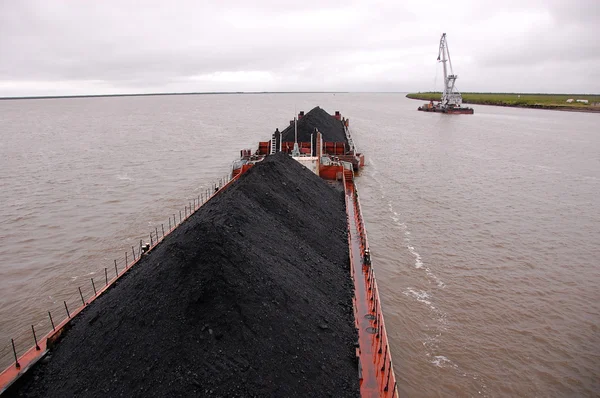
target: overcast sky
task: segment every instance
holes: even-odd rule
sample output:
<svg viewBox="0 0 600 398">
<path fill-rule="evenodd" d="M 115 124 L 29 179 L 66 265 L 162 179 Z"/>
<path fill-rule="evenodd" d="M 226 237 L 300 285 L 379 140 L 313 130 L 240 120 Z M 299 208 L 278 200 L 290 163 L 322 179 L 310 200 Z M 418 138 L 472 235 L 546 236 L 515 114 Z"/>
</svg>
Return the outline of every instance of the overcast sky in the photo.
<svg viewBox="0 0 600 398">
<path fill-rule="evenodd" d="M 60 95 L 122 93 L 228 91 L 425 91 L 442 88 L 443 75 L 437 59 L 440 34 L 446 31 L 458 89 L 464 91 L 600 93 L 600 0 L 517 0 L 406 1 L 348 0 L 293 1 L 277 0 L 116 1 L 0 0 L 0 96 Z"/>
</svg>

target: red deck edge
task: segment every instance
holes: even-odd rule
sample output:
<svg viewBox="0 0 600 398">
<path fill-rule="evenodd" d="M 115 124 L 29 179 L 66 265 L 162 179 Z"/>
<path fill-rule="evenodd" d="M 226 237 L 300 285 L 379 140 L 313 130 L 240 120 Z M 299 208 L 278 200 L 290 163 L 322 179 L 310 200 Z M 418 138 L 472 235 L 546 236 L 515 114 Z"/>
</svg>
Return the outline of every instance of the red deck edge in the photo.
<svg viewBox="0 0 600 398">
<path fill-rule="evenodd" d="M 48 352 L 48 348 L 58 341 L 61 335 L 70 324 L 71 320 L 75 318 L 80 313 L 92 302 L 111 287 L 119 279 L 131 269 L 142 258 L 140 256 L 125 267 L 125 269 L 118 275 L 109 280 L 105 286 L 98 290 L 96 294 L 86 300 L 84 306 L 83 304 L 72 312 L 70 312 L 70 316 L 61 321 L 55 328 L 39 340 L 37 346 L 33 346 L 18 358 L 19 367 L 14 363 L 0 373 L 0 395 L 4 393 L 17 379 L 25 373 L 39 360 Z M 160 243 L 172 232 L 199 209 L 203 205 L 226 188 L 240 176 L 236 175 L 217 191 L 213 192 L 211 196 L 202 204 L 195 207 L 194 211 L 185 216 L 179 224 L 173 227 L 162 237 L 152 244 L 147 253 L 154 249 Z"/>
<path fill-rule="evenodd" d="M 354 304 L 355 325 L 358 331 L 358 341 L 357 356 L 359 360 L 360 397 L 398 397 L 397 385 L 392 362 L 388 338 L 382 313 L 377 283 L 372 265 L 365 264 L 363 260 L 365 251 L 368 246 L 367 235 L 362 218 L 362 214 L 358 197 L 358 192 L 353 180 L 353 173 L 349 170 L 344 170 L 344 182 L 346 206 L 349 233 L 348 238 L 350 254 L 350 267 L 355 287 Z"/>
</svg>

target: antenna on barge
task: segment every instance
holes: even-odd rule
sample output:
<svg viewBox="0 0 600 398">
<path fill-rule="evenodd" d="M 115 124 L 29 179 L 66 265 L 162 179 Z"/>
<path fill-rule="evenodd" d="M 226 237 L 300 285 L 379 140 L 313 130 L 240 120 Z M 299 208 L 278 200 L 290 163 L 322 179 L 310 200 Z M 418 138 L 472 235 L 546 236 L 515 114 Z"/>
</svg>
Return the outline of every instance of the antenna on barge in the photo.
<svg viewBox="0 0 600 398">
<path fill-rule="evenodd" d="M 454 74 L 451 61 L 445 32 L 441 36 L 438 56 L 437 60 L 443 63 L 444 79 L 444 88 L 441 101 L 441 106 L 460 106 L 462 103 L 462 96 L 455 88 L 455 82 L 458 76 Z M 447 74 L 447 61 L 450 67 L 450 75 Z"/>
<path fill-rule="evenodd" d="M 293 157 L 297 157 L 300 156 L 300 151 L 298 146 L 297 131 L 297 118 L 295 115 L 294 120 L 294 125 L 295 137 L 294 146 L 292 151 L 292 155 Z"/>
</svg>

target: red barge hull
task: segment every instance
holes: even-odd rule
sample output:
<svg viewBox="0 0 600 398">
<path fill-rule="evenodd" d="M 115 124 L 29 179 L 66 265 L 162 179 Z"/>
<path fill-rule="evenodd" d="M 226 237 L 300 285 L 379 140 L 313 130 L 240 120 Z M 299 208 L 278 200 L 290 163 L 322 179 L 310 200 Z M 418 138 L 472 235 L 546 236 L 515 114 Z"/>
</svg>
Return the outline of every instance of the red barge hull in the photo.
<svg viewBox="0 0 600 398">
<path fill-rule="evenodd" d="M 427 103 L 426 105 L 418 107 L 418 111 L 431 112 L 450 114 L 474 114 L 473 108 L 463 107 L 457 108 L 459 107 L 449 107 L 445 108 L 437 106 L 430 107 Z"/>
</svg>

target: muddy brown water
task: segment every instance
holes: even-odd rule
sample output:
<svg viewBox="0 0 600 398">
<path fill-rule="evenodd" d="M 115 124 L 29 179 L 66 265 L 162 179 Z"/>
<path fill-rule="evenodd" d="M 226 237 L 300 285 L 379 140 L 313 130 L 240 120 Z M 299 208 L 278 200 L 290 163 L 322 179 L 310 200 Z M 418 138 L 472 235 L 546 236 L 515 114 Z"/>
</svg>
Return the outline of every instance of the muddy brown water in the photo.
<svg viewBox="0 0 600 398">
<path fill-rule="evenodd" d="M 475 115 L 450 116 L 416 112 L 419 101 L 408 100 L 401 94 L 259 94 L 0 101 L 0 217 L 0 354 L 2 368 L 11 362 L 10 338 L 15 338 L 20 352 L 33 343 L 29 330 L 33 323 L 40 334 L 50 328 L 46 311 L 64 317 L 63 299 L 75 308 L 79 300 L 78 286 L 88 295 L 92 294 L 91 278 L 103 280 L 104 270 L 158 226 L 226 174 L 241 148 L 251 148 L 293 118 L 294 109 L 307 111 L 317 105 L 349 117 L 355 143 L 367 156 L 367 166 L 358 181 L 363 211 L 373 254 L 400 392 L 406 396 L 594 396 L 600 394 L 600 265 L 600 135 L 597 128 L 600 115 L 536 110 L 475 106 Z"/>
</svg>

